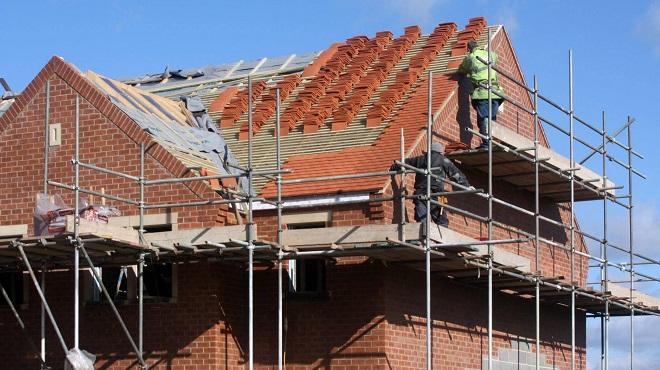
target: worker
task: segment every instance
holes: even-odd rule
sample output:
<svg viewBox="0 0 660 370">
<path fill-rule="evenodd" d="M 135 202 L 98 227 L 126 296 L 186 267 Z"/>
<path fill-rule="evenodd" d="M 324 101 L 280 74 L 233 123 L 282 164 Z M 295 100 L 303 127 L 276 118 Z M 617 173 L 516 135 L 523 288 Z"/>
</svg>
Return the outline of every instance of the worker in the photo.
<svg viewBox="0 0 660 370">
<path fill-rule="evenodd" d="M 431 144 L 431 173 L 439 177 L 431 177 L 431 193 L 436 193 L 444 191 L 444 182 L 440 179 L 448 179 L 467 188 L 471 188 L 467 179 L 463 173 L 448 159 L 444 155 L 444 146 L 438 142 Z M 423 197 L 427 191 L 427 175 L 417 172 L 415 176 L 414 189 L 415 220 L 418 222 L 423 222 L 427 216 L 426 201 Z M 449 221 L 441 206 L 433 202 L 430 204 L 431 212 L 431 216 L 434 223 L 443 226 L 448 226 Z M 422 169 L 427 168 L 427 153 L 419 156 L 405 159 L 407 165 Z M 394 163 L 389 170 L 394 171 L 398 171 L 401 167 L 398 163 Z"/>
<path fill-rule="evenodd" d="M 479 133 L 484 137 L 488 137 L 488 90 L 486 87 L 488 80 L 488 65 L 477 58 L 488 61 L 488 51 L 482 48 L 478 47 L 476 41 L 469 41 L 468 46 L 469 53 L 463 60 L 457 71 L 468 76 L 472 82 L 474 90 L 471 95 L 472 105 L 476 112 L 477 116 L 477 124 L 479 129 Z M 490 73 L 492 90 L 491 101 L 492 121 L 496 121 L 498 110 L 503 100 L 498 94 L 503 95 L 504 93 L 499 84 L 497 73 L 492 67 Z M 483 138 L 478 149 L 488 149 L 488 141 Z M 497 63 L 497 55 L 491 51 L 491 62 L 493 66 Z"/>
</svg>

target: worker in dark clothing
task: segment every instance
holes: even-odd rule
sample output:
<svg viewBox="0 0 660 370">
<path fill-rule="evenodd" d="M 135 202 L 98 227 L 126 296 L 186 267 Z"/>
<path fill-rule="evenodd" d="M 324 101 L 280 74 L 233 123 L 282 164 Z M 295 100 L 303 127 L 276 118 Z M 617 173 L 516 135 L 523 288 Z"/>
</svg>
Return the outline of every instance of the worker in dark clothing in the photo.
<svg viewBox="0 0 660 370">
<path fill-rule="evenodd" d="M 488 84 L 488 65 L 480 60 L 488 61 L 488 51 L 478 47 L 476 41 L 469 41 L 468 46 L 469 53 L 463 60 L 459 68 L 459 72 L 468 76 L 472 82 L 474 89 L 471 95 L 472 105 L 477 114 L 477 122 L 480 134 L 487 138 L 488 135 L 488 110 L 489 112 L 488 99 L 489 94 L 487 88 L 481 87 Z M 491 95 L 491 114 L 492 121 L 497 121 L 497 113 L 503 99 L 494 93 L 505 94 L 499 83 L 497 72 L 491 68 L 490 75 L 490 80 L 493 93 Z M 478 149 L 488 149 L 487 141 L 482 138 L 482 142 Z M 497 54 L 491 52 L 491 61 L 494 66 L 497 62 Z"/>
<path fill-rule="evenodd" d="M 444 151 L 443 145 L 439 143 L 433 143 L 431 146 L 431 173 L 441 178 L 430 177 L 431 183 L 431 193 L 436 193 L 444 191 L 444 183 L 441 179 L 446 179 L 469 188 L 470 184 L 464 174 L 448 159 L 443 155 Z M 414 187 L 415 188 L 414 195 L 418 196 L 414 198 L 415 210 L 415 220 L 420 223 L 427 217 L 426 200 L 420 197 L 426 195 L 427 180 L 427 176 L 420 173 L 416 173 Z M 443 226 L 448 226 L 449 222 L 447 217 L 443 212 L 442 207 L 434 203 L 431 203 L 431 216 L 434 223 Z M 419 156 L 406 159 L 405 164 L 422 169 L 427 168 L 427 153 Z M 396 162 L 389 170 L 396 171 L 401 168 Z"/>
</svg>

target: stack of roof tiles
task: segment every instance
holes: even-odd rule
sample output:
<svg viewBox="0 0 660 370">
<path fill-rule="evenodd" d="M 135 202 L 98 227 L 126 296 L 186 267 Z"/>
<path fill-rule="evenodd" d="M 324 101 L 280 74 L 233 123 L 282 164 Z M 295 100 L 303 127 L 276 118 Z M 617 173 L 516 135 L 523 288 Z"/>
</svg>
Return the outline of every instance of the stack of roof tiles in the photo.
<svg viewBox="0 0 660 370">
<path fill-rule="evenodd" d="M 397 74 L 395 82 L 387 91 L 380 95 L 380 99 L 369 111 L 367 117 L 367 126 L 371 127 L 379 125 L 390 113 L 392 109 L 400 99 L 410 88 L 413 83 L 417 81 L 423 71 L 427 68 L 429 64 L 439 53 L 456 29 L 455 23 L 444 23 L 435 28 L 429 37 L 424 47 L 410 60 L 409 67 Z M 418 26 L 406 29 L 406 34 L 410 33 L 415 39 L 419 37 L 420 30 Z"/>
<path fill-rule="evenodd" d="M 270 88 L 256 105 L 254 111 L 252 118 L 252 123 L 253 135 L 256 135 L 264 124 L 275 114 L 277 102 L 277 90 L 280 89 L 280 101 L 286 100 L 290 93 L 297 87 L 301 80 L 301 76 L 294 74 L 285 77 L 274 86 Z M 248 137 L 248 122 L 245 122 L 241 127 L 239 136 L 239 140 L 246 140 Z"/>
<path fill-rule="evenodd" d="M 248 109 L 248 89 L 243 89 L 236 94 L 229 102 L 229 107 L 224 109 L 222 118 L 220 122 L 220 127 L 222 128 L 231 127 Z M 266 81 L 261 80 L 259 81 L 255 81 L 252 85 L 252 100 L 254 101 L 266 87 Z"/>
<path fill-rule="evenodd" d="M 208 109 L 209 112 L 222 112 L 224 109 L 236 95 L 240 89 L 236 86 L 231 86 L 223 90 L 217 98 L 215 98 L 211 104 Z M 225 124 L 229 123 L 232 124 L 230 120 L 226 120 Z M 220 123 L 222 127 L 222 120 Z"/>
<path fill-rule="evenodd" d="M 319 73 L 309 82 L 305 86 L 304 90 L 299 94 L 297 99 L 290 104 L 282 115 L 281 124 L 281 133 L 285 135 L 296 126 L 298 122 L 305 118 L 313 106 L 318 103 L 332 82 L 337 80 L 346 67 L 361 50 L 370 46 L 365 46 L 367 37 L 363 36 L 357 36 L 347 40 L 345 44 L 340 45 L 335 53 L 321 69 Z M 318 114 L 314 121 L 308 121 L 303 131 L 307 133 L 316 131 L 320 123 L 316 122 L 321 118 Z M 326 105 L 332 105 L 332 99 L 323 100 Z"/>
<path fill-rule="evenodd" d="M 463 55 L 467 53 L 467 45 L 469 41 L 477 40 L 485 28 L 486 24 L 486 21 L 484 17 L 477 17 L 470 19 L 467 26 L 463 30 L 458 33 L 458 39 L 452 48 L 451 56 L 458 56 Z"/>
<path fill-rule="evenodd" d="M 328 116 L 339 107 L 340 102 L 344 100 L 347 94 L 358 84 L 373 61 L 377 59 L 384 48 L 391 42 L 392 34 L 388 32 L 382 32 L 377 34 L 375 38 L 370 40 L 366 36 L 360 39 L 363 43 L 356 56 L 337 80 L 331 87 L 327 89 L 326 94 L 310 112 L 308 116 L 303 122 L 303 133 L 309 133 L 316 132 Z"/>
</svg>

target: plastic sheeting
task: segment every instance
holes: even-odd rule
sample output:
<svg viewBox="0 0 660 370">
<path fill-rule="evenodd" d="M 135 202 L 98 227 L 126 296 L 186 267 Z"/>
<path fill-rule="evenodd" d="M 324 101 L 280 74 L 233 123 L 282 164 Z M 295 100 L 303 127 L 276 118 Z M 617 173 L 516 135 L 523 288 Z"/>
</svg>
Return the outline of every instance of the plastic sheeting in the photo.
<svg viewBox="0 0 660 370">
<path fill-rule="evenodd" d="M 195 119 L 198 128 L 211 132 L 219 134 L 219 131 L 217 127 L 213 122 L 211 118 L 199 97 L 184 97 L 186 96 L 180 98 L 186 105 L 186 107 L 192 114 Z"/>
<path fill-rule="evenodd" d="M 229 165 L 239 166 L 239 162 L 232 154 L 219 130 L 209 115 L 201 100 L 195 96 L 183 97 L 179 98 L 185 103 L 185 108 L 162 97 L 140 91 L 117 81 L 90 72 L 90 80 L 106 93 L 111 102 L 118 107 L 130 117 L 145 131 L 158 141 L 170 143 L 174 149 L 203 157 L 215 165 L 216 172 L 222 175 L 237 175 L 240 188 L 247 193 L 249 187 L 247 177 L 238 177 L 243 171 Z M 188 122 L 191 115 L 194 122 Z"/>
<path fill-rule="evenodd" d="M 74 208 L 67 206 L 62 199 L 60 195 L 54 194 L 37 193 L 36 197 L 36 201 L 33 215 L 35 235 L 55 235 L 64 232 L 66 228 L 66 216 L 70 216 L 75 214 Z M 81 199 L 79 213 L 79 217 L 85 220 L 107 224 L 109 217 L 121 216 L 121 212 L 115 206 L 97 205 L 90 205 L 85 199 Z"/>
<path fill-rule="evenodd" d="M 148 107 L 128 106 L 109 94 L 110 100 L 127 114 L 144 130 L 155 138 L 172 144 L 179 148 L 202 155 L 215 164 L 218 173 L 225 175 L 229 174 L 240 175 L 242 171 L 226 164 L 238 166 L 239 162 L 229 149 L 226 142 L 200 102 L 190 98 L 186 100 L 186 105 L 190 104 L 191 108 L 197 110 L 192 112 L 198 127 L 191 127 L 173 120 L 167 122 L 150 111 Z M 244 177 L 240 177 L 238 183 L 243 191 L 248 192 L 248 180 Z M 154 100 L 152 104 L 158 104 Z"/>
<path fill-rule="evenodd" d="M 67 354 L 65 360 L 64 366 L 64 370 L 94 370 L 94 363 L 96 359 L 96 356 L 84 350 L 76 349 L 71 349 Z"/>
<path fill-rule="evenodd" d="M 14 101 L 16 99 L 7 99 L 5 100 L 0 100 L 0 116 L 2 116 L 10 107 Z"/>
</svg>

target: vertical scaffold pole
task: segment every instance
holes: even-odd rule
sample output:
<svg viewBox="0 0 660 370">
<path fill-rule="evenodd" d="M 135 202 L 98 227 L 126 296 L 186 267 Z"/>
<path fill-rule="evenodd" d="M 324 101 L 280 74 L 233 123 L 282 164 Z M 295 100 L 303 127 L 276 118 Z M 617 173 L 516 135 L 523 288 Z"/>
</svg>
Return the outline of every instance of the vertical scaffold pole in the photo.
<svg viewBox="0 0 660 370">
<path fill-rule="evenodd" d="M 630 320 L 630 369 L 634 369 L 634 322 L 635 312 L 633 308 L 634 300 L 634 279 L 635 277 L 633 259 L 634 247 L 633 208 L 633 185 L 632 138 L 631 128 L 632 124 L 630 115 L 627 118 L 627 132 L 628 180 L 628 198 L 629 236 L 629 257 L 630 279 L 630 305 L 631 309 Z"/>
<path fill-rule="evenodd" d="M 144 354 L 143 339 L 144 335 L 144 301 L 143 297 L 144 291 L 144 281 L 143 276 L 145 260 L 145 254 L 140 252 L 138 263 L 138 348 L 141 356 L 145 355 Z M 139 185 L 140 191 L 139 214 L 139 236 L 141 245 L 145 245 L 144 230 L 145 180 L 145 147 L 144 143 L 140 143 L 140 174 Z"/>
<path fill-rule="evenodd" d="M 45 106 L 44 139 L 45 137 L 44 146 L 44 169 L 43 186 L 43 190 L 44 194 L 48 194 L 49 158 L 49 153 L 50 131 L 49 123 L 50 111 L 50 81 L 46 82 L 45 92 L 46 96 Z"/>
<path fill-rule="evenodd" d="M 608 229 L 608 207 L 607 190 L 603 190 L 603 238 L 601 244 L 601 258 L 603 261 L 607 261 Z M 602 175 L 603 177 L 602 184 L 603 189 L 607 187 L 607 142 L 608 144 L 606 129 L 606 115 L 605 111 L 602 111 L 602 144 L 601 158 L 602 162 Z M 609 334 L 607 325 L 602 325 L 607 323 L 608 307 L 608 303 L 606 300 L 606 316 L 604 321 L 601 317 L 601 354 L 602 358 L 601 361 L 603 370 L 608 368 L 608 338 Z M 601 262 L 601 290 L 603 293 L 607 291 L 608 280 L 607 271 L 607 263 Z"/>
<path fill-rule="evenodd" d="M 282 176 L 280 172 L 281 168 L 281 144 L 280 121 L 280 89 L 276 89 L 276 118 L 275 122 L 276 144 L 276 148 L 277 182 L 277 233 L 278 255 L 278 343 L 278 370 L 283 370 L 283 274 L 283 270 L 282 266 L 283 262 L 283 236 L 282 213 Z"/>
<path fill-rule="evenodd" d="M 431 207 L 431 162 L 432 126 L 433 122 L 432 103 L 433 72 L 429 70 L 428 91 L 428 102 L 427 139 L 427 163 L 426 174 L 427 178 L 426 195 L 426 204 L 425 233 L 425 258 L 426 294 L 426 369 L 432 370 L 432 326 L 431 303 L 431 251 L 430 247 Z"/>
<path fill-rule="evenodd" d="M 49 123 L 50 117 L 50 81 L 48 80 L 45 87 L 46 98 L 45 105 L 44 139 L 44 166 L 43 189 L 43 194 L 48 194 L 49 161 L 50 131 Z M 43 362 L 45 365 L 46 357 L 46 345 L 45 330 L 46 316 L 43 301 L 40 308 L 40 354 Z M 46 294 L 46 265 L 42 266 L 41 283 L 41 288 L 44 294 Z"/>
<path fill-rule="evenodd" d="M 569 137 L 570 167 L 569 171 L 570 195 L 570 271 L 571 293 L 571 369 L 574 370 L 576 365 L 575 330 L 575 312 L 576 308 L 575 295 L 575 249 L 574 240 L 575 236 L 574 207 L 574 175 L 575 171 L 574 148 L 574 134 L 573 101 L 573 63 L 572 50 L 569 50 L 569 68 L 568 75 L 569 81 Z"/>
<path fill-rule="evenodd" d="M 136 353 L 138 362 L 141 370 L 147 367 L 142 357 L 142 355 L 119 312 L 112 298 L 105 285 L 99 272 L 93 263 L 88 253 L 85 248 L 83 243 L 79 243 L 80 247 L 79 247 L 89 267 L 95 281 L 99 286 L 119 324 L 120 327 L 128 340 L 132 350 Z"/>
<path fill-rule="evenodd" d="M 140 166 L 139 189 L 140 194 L 139 207 L 139 228 L 138 230 L 140 242 L 141 244 L 145 244 L 144 233 L 144 210 L 145 178 L 145 147 L 144 143 L 140 143 Z"/>
<path fill-rule="evenodd" d="M 139 353 L 142 357 L 144 354 L 143 340 L 144 336 L 143 334 L 144 328 L 144 313 L 143 304 L 144 300 L 143 296 L 144 286 L 144 274 L 145 254 L 141 253 L 139 256 L 138 265 L 138 298 L 139 308 L 138 306 L 139 313 L 138 324 L 139 328 L 138 335 L 138 347 Z"/>
<path fill-rule="evenodd" d="M 541 256 L 539 243 L 540 229 L 539 217 L 540 213 L 539 178 L 539 156 L 538 101 L 538 87 L 537 78 L 535 75 L 533 79 L 534 87 L 533 101 L 534 107 L 534 166 L 535 188 L 534 196 L 535 206 L 534 218 L 535 226 L 534 245 L 535 243 L 535 274 L 537 275 L 535 283 L 535 317 L 536 361 L 536 369 L 538 370 L 540 365 L 540 354 L 541 350 L 540 343 L 540 283 L 541 271 L 540 256 Z"/>
<path fill-rule="evenodd" d="M 406 219 L 406 207 L 405 203 L 406 187 L 406 175 L 405 168 L 402 167 L 401 170 L 399 191 L 400 205 L 399 236 L 399 240 L 406 241 L 405 229 Z M 405 143 L 404 130 L 405 129 L 401 128 L 400 135 L 400 157 L 401 163 L 405 163 Z"/>
<path fill-rule="evenodd" d="M 80 159 L 79 155 L 80 133 L 80 96 L 76 93 L 75 106 L 75 157 L 74 164 L 75 180 L 74 195 L 75 199 L 74 210 L 75 211 L 74 218 L 74 305 L 74 348 L 79 349 L 79 295 L 80 291 L 79 287 L 80 283 L 79 278 L 80 267 L 79 264 L 80 260 L 79 241 L 79 224 L 80 220 L 79 213 L 79 203 L 80 199 L 79 182 L 79 163 Z"/>
<path fill-rule="evenodd" d="M 40 322 L 40 354 L 43 366 L 46 362 L 46 335 L 45 331 L 46 319 L 45 308 L 43 302 L 41 303 Z M 48 267 L 47 263 L 42 264 L 41 279 L 41 289 L 44 295 L 46 294 L 46 274 Z"/>
<path fill-rule="evenodd" d="M 487 72 L 488 82 L 487 80 L 488 94 L 488 135 L 487 139 L 488 143 L 488 210 L 487 240 L 491 242 L 493 235 L 492 224 L 493 214 L 493 177 L 492 173 L 493 167 L 492 162 L 493 158 L 492 133 L 492 83 L 491 85 L 492 70 L 491 29 L 488 28 L 487 38 L 488 59 Z M 488 245 L 488 326 L 487 330 L 488 340 L 488 370 L 492 370 L 493 366 L 493 269 L 493 252 L 492 245 L 490 242 Z"/>
<path fill-rule="evenodd" d="M 247 219 L 248 217 L 246 232 L 248 247 L 248 288 L 249 312 L 248 316 L 249 320 L 248 326 L 249 352 L 249 369 L 254 370 L 254 314 L 253 267 L 254 248 L 253 241 L 254 237 L 252 233 L 253 224 L 252 181 L 253 183 L 252 154 L 252 138 L 253 134 L 252 119 L 252 81 L 251 76 L 248 76 L 248 170 L 248 212 Z"/>
</svg>

